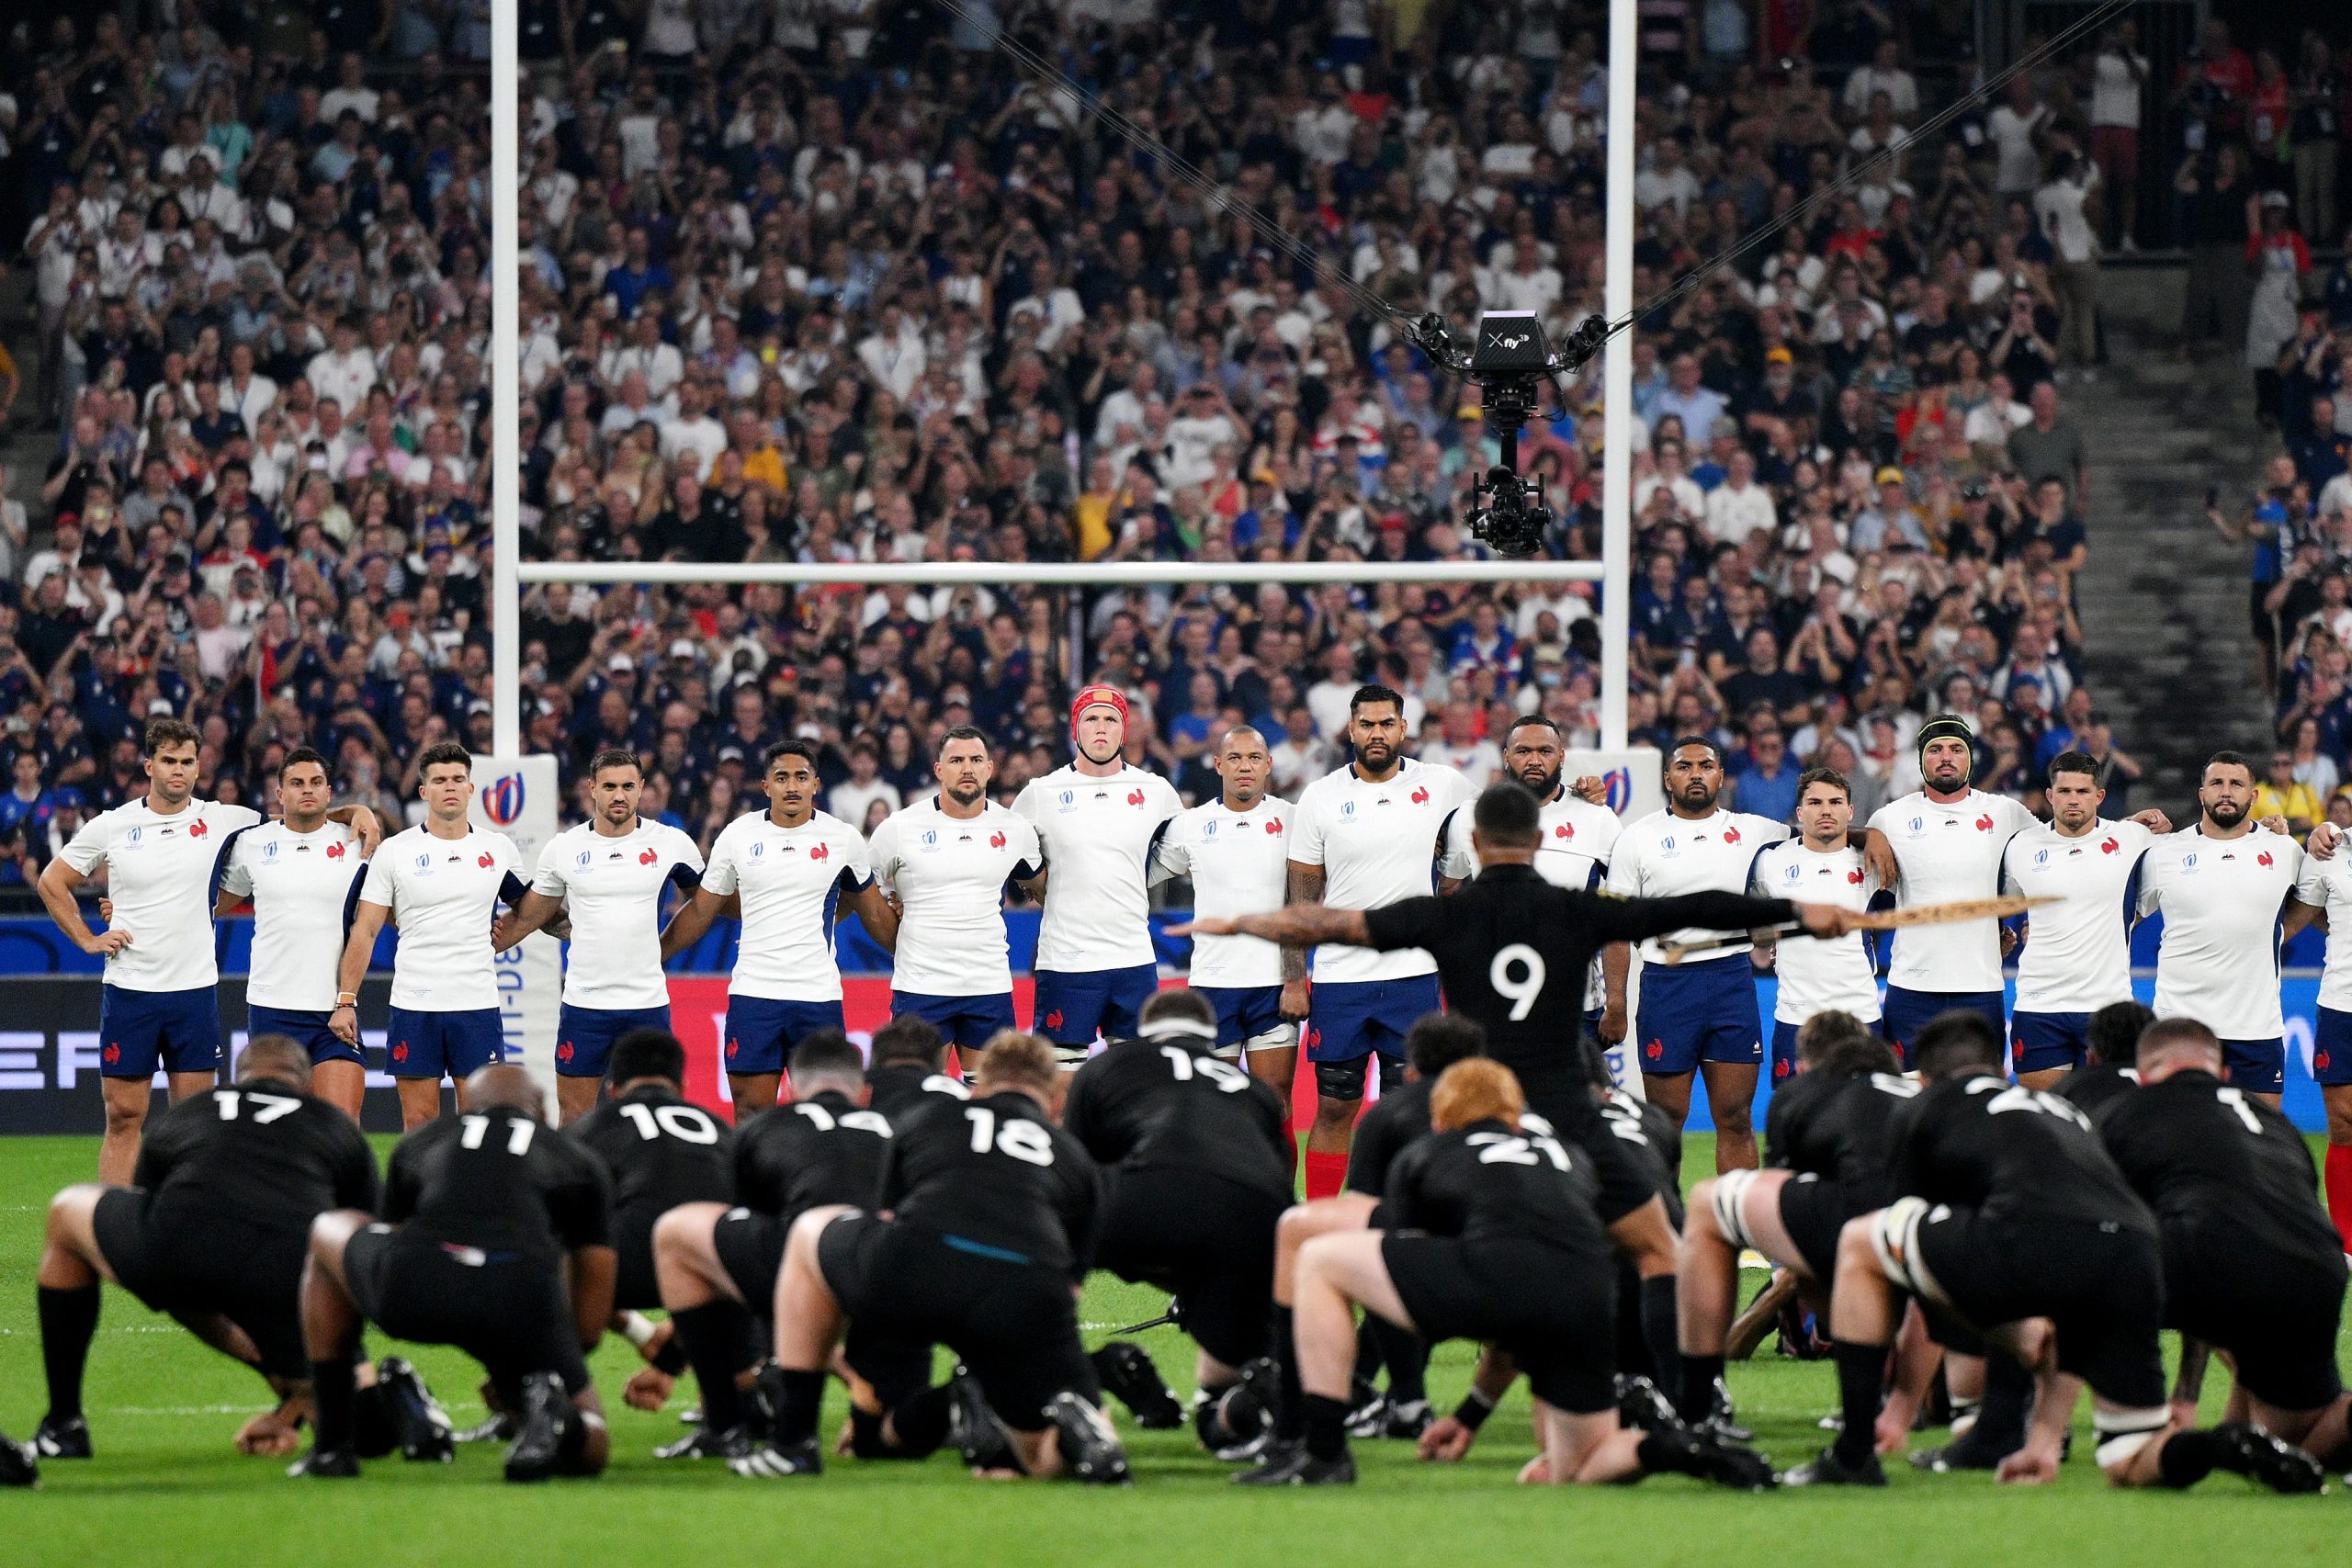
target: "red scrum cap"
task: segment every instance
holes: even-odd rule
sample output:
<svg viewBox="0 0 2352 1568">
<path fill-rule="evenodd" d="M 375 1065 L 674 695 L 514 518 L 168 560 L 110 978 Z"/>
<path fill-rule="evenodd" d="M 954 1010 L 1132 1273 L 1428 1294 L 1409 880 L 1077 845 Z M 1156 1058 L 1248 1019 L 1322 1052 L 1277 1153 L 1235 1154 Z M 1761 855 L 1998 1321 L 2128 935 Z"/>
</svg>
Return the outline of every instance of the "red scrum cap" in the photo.
<svg viewBox="0 0 2352 1568">
<path fill-rule="evenodd" d="M 1091 684 L 1080 689 L 1073 701 L 1069 716 L 1072 734 L 1075 739 L 1077 721 L 1087 708 L 1098 705 L 1110 706 L 1118 714 L 1124 728 L 1130 721 L 1129 703 L 1124 692 L 1114 686 L 1103 684 Z"/>
</svg>

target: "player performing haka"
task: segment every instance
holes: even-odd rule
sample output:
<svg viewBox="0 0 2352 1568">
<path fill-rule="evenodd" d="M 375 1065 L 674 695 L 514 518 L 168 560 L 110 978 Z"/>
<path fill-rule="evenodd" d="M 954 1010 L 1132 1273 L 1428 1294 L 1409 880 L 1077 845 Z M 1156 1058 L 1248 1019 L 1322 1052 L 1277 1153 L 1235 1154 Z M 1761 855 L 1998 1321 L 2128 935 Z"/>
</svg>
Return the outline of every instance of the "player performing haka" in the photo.
<svg viewBox="0 0 2352 1568">
<path fill-rule="evenodd" d="M 1070 728 L 1076 757 L 1070 764 L 1031 780 L 1012 807 L 1035 828 L 1045 859 L 1046 874 L 1035 962 L 1035 1029 L 1057 1046 L 1066 1064 L 1081 1061 L 1096 1038 L 1133 1035 L 1141 1007 L 1159 987 L 1158 964 L 1149 929 L 1147 874 L 1155 839 L 1184 805 L 1169 781 L 1121 759 L 1129 722 L 1127 698 L 1115 687 L 1097 684 L 1080 689 L 1071 705 Z"/>
<path fill-rule="evenodd" d="M 661 904 L 669 886 L 694 887 L 703 868 L 701 852 L 687 834 L 637 814 L 643 773 L 633 750 L 607 747 L 590 759 L 593 812 L 590 821 L 561 831 L 543 848 L 529 890 L 500 927 L 495 944 L 502 952 L 562 915 L 568 918 L 570 942 L 555 1050 L 559 1122 L 569 1124 L 594 1108 L 615 1041 L 632 1030 L 669 1031 L 670 1012 L 660 937 Z"/>
<path fill-rule="evenodd" d="M 2311 920 L 2315 909 L 2295 895 L 2306 856 L 2290 837 L 2256 830 L 2252 814 L 2256 787 L 2245 757 L 2222 750 L 2207 762 L 2199 785 L 2200 821 L 2195 830 L 2166 836 L 2150 847 L 2143 864 L 2137 917 L 2164 914 L 2154 1006 L 2159 1018 L 2194 1018 L 2221 1035 L 2232 1082 L 2276 1109 L 2284 1086 L 2284 1022 L 2279 996 L 2279 948 Z"/>
<path fill-rule="evenodd" d="M 2129 929 L 2134 880 L 2143 854 L 2157 838 L 2143 822 L 2102 819 L 2098 811 L 2105 797 L 2096 761 L 2085 752 L 2069 750 L 2051 761 L 2047 774 L 2052 822 L 2029 826 L 2010 840 L 2001 867 L 2004 886 L 2030 897 L 2059 897 L 2064 902 L 2041 908 L 2029 918 L 2018 975 L 2012 1036 L 2018 1081 L 2034 1089 L 2052 1089 L 2072 1070 L 2085 1065 L 2091 1017 L 2102 1008 L 2132 998 Z"/>
<path fill-rule="evenodd" d="M 388 918 L 399 926 L 387 1050 L 390 1071 L 396 1080 L 404 1129 L 415 1129 L 439 1115 L 442 1078 L 458 1086 L 460 1109 L 469 1075 L 503 1059 L 503 1040 L 494 965 L 493 915 L 499 904 L 516 905 L 527 890 L 518 874 L 519 853 L 507 836 L 469 826 L 470 754 L 457 741 L 429 746 L 419 758 L 419 793 L 426 807 L 426 822 L 388 838 L 369 864 L 344 949 L 331 1030 L 348 1045 L 358 1045 L 357 988 L 369 967 L 377 937 Z"/>
<path fill-rule="evenodd" d="M 1834 769 L 1815 767 L 1799 777 L 1798 836 L 1769 846 L 1757 856 L 1748 888 L 1758 897 L 1780 897 L 1865 910 L 1879 889 L 1861 852 L 1851 844 L 1852 807 L 1849 784 Z M 1778 980 L 1771 1052 L 1771 1075 L 1777 1087 L 1795 1070 L 1798 1033 L 1804 1022 L 1821 1013 L 1838 1010 L 1868 1026 L 1880 1019 L 1877 980 L 1864 934 L 1852 931 L 1832 942 L 1794 940 L 1776 944 L 1775 968 Z"/>
<path fill-rule="evenodd" d="M 250 807 L 196 799 L 199 733 L 185 721 L 165 717 L 149 721 L 141 743 L 148 794 L 88 820 L 41 874 L 39 891 L 53 922 L 79 949 L 105 958 L 99 1022 L 101 1070 L 106 1122 L 98 1165 L 99 1181 L 119 1186 L 130 1179 L 159 1064 L 175 1103 L 213 1086 L 221 1059 L 212 906 L 222 850 L 232 835 L 261 820 Z M 76 893 L 103 865 L 115 921 L 102 933 L 92 933 L 77 906 Z"/>
<path fill-rule="evenodd" d="M 2123 1174 L 2156 1213 L 2164 1254 L 2165 1322 L 2190 1338 L 2228 1351 L 2236 1385 L 2259 1429 L 2301 1448 L 2329 1468 L 2352 1462 L 2351 1404 L 2337 1367 L 2336 1339 L 2347 1280 L 2341 1240 L 2316 1201 L 2309 1147 L 2290 1122 L 2221 1079 L 2222 1045 L 2210 1030 L 2189 1019 L 2154 1023 L 2139 1040 L 2136 1059 L 2141 1087 L 2104 1106 L 2094 1124 Z M 2186 1377 L 2174 1400 L 2177 1416 L 2194 1413 L 2197 1384 Z"/>
<path fill-rule="evenodd" d="M 353 1372 L 367 1322 L 400 1339 L 456 1346 L 484 1365 L 501 1408 L 514 1415 L 516 1433 L 503 1467 L 509 1482 L 601 1472 L 609 1450 L 602 1407 L 585 1364 L 611 1317 L 616 1268 L 606 1175 L 594 1154 L 546 1128 L 544 1097 L 521 1066 L 494 1065 L 478 1070 L 464 1088 L 464 1114 L 439 1119 L 402 1137 L 390 1160 L 380 1217 L 340 1208 L 314 1221 L 300 1303 L 316 1404 L 314 1446 L 288 1473 L 326 1479 L 358 1475 L 353 1424 Z"/>
<path fill-rule="evenodd" d="M 994 769 L 986 734 L 967 725 L 945 732 L 933 767 L 939 786 L 936 796 L 907 807 L 876 827 L 867 847 L 874 874 L 888 894 L 898 916 L 890 1010 L 926 1018 L 957 1051 L 966 1077 L 993 1034 L 1013 1029 L 1012 979 L 1001 902 L 1009 883 L 1039 894 L 1044 858 L 1036 830 L 1027 818 L 987 798 Z"/>
<path fill-rule="evenodd" d="M 332 786 L 323 756 L 306 746 L 287 753 L 278 771 L 281 819 L 259 824 L 234 834 L 222 867 L 214 914 L 220 917 L 249 897 L 254 912 L 246 998 L 248 1035 L 283 1034 L 303 1046 L 312 1062 L 311 1092 L 357 1120 L 365 1095 L 365 1059 L 355 1043 L 346 1042 L 331 1029 L 341 957 L 368 863 L 381 838 L 373 814 L 362 806 L 331 813 Z"/>
<path fill-rule="evenodd" d="M 660 960 L 666 961 L 700 941 L 721 912 L 739 912 L 742 922 L 728 1004 L 721 1056 L 739 1118 L 775 1107 L 787 1057 L 800 1042 L 820 1032 L 842 1029 L 843 1017 L 833 930 L 843 892 L 869 935 L 887 950 L 899 940 L 898 917 L 876 881 L 866 841 L 856 828 L 816 808 L 820 787 L 815 750 L 809 742 L 793 739 L 770 745 L 762 761 L 768 809 L 737 818 L 713 841 L 710 862 L 693 897 L 676 911 L 660 940 Z"/>
<path fill-rule="evenodd" d="M 1272 764 L 1263 738 L 1254 727 L 1238 726 L 1224 733 L 1214 761 L 1221 782 L 1220 797 L 1180 812 L 1158 841 L 1150 872 L 1153 884 L 1180 875 L 1192 879 L 1195 915 L 1217 918 L 1278 909 L 1285 900 L 1288 872 L 1287 827 L 1295 808 L 1266 792 Z M 1297 1026 L 1307 1010 L 1304 952 L 1248 937 L 1204 937 L 1194 940 L 1187 984 L 1216 1010 L 1216 1054 L 1246 1064 L 1253 1076 L 1272 1086 L 1288 1101 L 1295 1068 Z"/>
<path fill-rule="evenodd" d="M 1631 1022 L 1646 1099 L 1666 1110 L 1679 1129 L 1687 1119 L 1695 1072 L 1703 1074 L 1717 1133 L 1717 1169 L 1754 1168 L 1758 1163 L 1750 1117 L 1763 1051 L 1749 948 L 1744 943 L 1724 951 L 1726 956 L 1668 966 L 1654 942 L 1645 946 L 1639 1010 Z M 1685 737 L 1671 747 L 1664 768 L 1668 808 L 1625 827 L 1612 852 L 1606 886 L 1620 896 L 1656 899 L 1711 892 L 1737 894 L 1747 889 L 1757 852 L 1788 836 L 1785 824 L 1718 807 L 1724 777 L 1719 750 L 1703 737 Z M 1612 967 L 1599 1035 L 1609 1045 L 1627 1038 L 1624 975 Z"/>
<path fill-rule="evenodd" d="M 1475 871 L 1475 863 L 1445 849 L 1446 820 L 1474 795 L 1460 773 L 1404 758 L 1404 699 L 1386 686 L 1365 685 L 1351 695 L 1348 732 L 1355 761 L 1307 784 L 1297 805 L 1288 840 L 1290 898 L 1294 903 L 1329 901 L 1343 909 L 1371 909 L 1453 887 Z M 1384 1087 L 1402 1075 L 1404 1039 L 1415 1021 L 1441 1005 L 1435 962 L 1419 949 L 1374 953 L 1346 945 L 1314 954 L 1305 1044 L 1317 1081 L 1317 1110 L 1304 1158 L 1308 1198 L 1334 1195 L 1342 1185 L 1354 1122 L 1363 1101 L 1368 1060 L 1378 1055 Z"/>
</svg>

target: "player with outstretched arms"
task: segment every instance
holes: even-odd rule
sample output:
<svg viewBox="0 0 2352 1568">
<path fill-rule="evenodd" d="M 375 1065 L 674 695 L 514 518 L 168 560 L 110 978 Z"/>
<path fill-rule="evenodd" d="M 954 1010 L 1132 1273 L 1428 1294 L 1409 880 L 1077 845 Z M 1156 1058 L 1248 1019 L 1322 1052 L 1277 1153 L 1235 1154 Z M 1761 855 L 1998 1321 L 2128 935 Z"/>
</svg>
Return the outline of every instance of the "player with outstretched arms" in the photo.
<svg viewBox="0 0 2352 1568">
<path fill-rule="evenodd" d="M 1474 873 L 1476 863 L 1451 852 L 1446 836 L 1448 818 L 1476 796 L 1461 773 L 1403 757 L 1404 698 L 1389 687 L 1365 684 L 1351 696 L 1349 732 L 1354 761 L 1310 783 L 1301 794 L 1288 840 L 1290 902 L 1329 902 L 1335 908 L 1370 909 L 1453 887 Z M 1384 1088 L 1402 1079 L 1405 1039 L 1415 1020 L 1441 1006 L 1435 960 L 1419 948 L 1380 953 L 1335 945 L 1314 952 L 1305 1043 L 1317 1080 L 1317 1111 L 1304 1158 L 1308 1198 L 1333 1196 L 1343 1184 L 1353 1125 L 1363 1099 L 1369 1057 L 1379 1055 Z"/>
<path fill-rule="evenodd" d="M 768 810 L 739 817 L 720 831 L 694 897 L 678 909 L 661 936 L 660 957 L 665 961 L 698 942 L 721 913 L 739 913 L 742 923 L 728 1002 L 722 1054 L 730 1096 L 740 1117 L 775 1107 L 789 1054 L 810 1034 L 843 1028 L 842 988 L 835 954 L 834 924 L 844 892 L 869 935 L 888 950 L 897 939 L 897 918 L 876 883 L 866 842 L 855 827 L 816 808 L 820 788 L 815 750 L 808 741 L 789 739 L 770 745 L 762 761 Z"/>
<path fill-rule="evenodd" d="M 2232 1083 L 2276 1109 L 2284 1088 L 2284 1021 L 2279 995 L 2279 950 L 2317 911 L 2295 895 L 2305 861 L 2304 852 L 2285 835 L 2257 831 L 2252 816 L 2256 787 L 2248 761 L 2238 752 L 2223 750 L 2208 760 L 2199 784 L 2200 820 L 2195 829 L 2162 838 L 2149 849 L 2143 865 L 2136 917 L 2164 914 L 2154 1006 L 2159 1019 L 2190 1018 L 2211 1028 L 2222 1040 Z"/>
<path fill-rule="evenodd" d="M 1763 1049 L 1749 946 L 1738 943 L 1713 959 L 1666 966 L 1657 940 L 1645 943 L 1640 1010 L 1632 1021 L 1646 1099 L 1665 1110 L 1679 1129 L 1688 1117 L 1694 1073 L 1703 1073 L 1717 1130 L 1717 1169 L 1752 1168 L 1758 1163 L 1751 1111 Z M 1656 898 L 1707 892 L 1745 893 L 1757 853 L 1789 836 L 1785 824 L 1719 807 L 1724 776 L 1719 750 L 1703 736 L 1680 738 L 1669 750 L 1664 769 L 1668 808 L 1626 826 L 1614 845 L 1606 888 L 1620 897 Z M 1626 1039 L 1625 976 L 1612 970 L 1600 1034 L 1605 1045 Z M 1674 939 L 1701 939 L 1711 932 L 1688 931 L 1670 933 Z"/>
<path fill-rule="evenodd" d="M 1768 847 L 1757 856 L 1748 888 L 1752 894 L 1865 910 L 1879 889 L 1861 852 L 1851 845 L 1851 787 L 1838 771 L 1816 766 L 1799 778 L 1798 835 Z M 1833 941 L 1790 940 L 1777 944 L 1775 964 L 1778 980 L 1771 1048 L 1771 1075 L 1776 1087 L 1796 1071 L 1798 1030 L 1812 1017 L 1832 1010 L 1874 1025 L 1880 1014 L 1876 976 L 1864 934 L 1851 931 Z"/>
<path fill-rule="evenodd" d="M 222 1060 L 216 993 L 219 977 L 211 914 L 221 854 L 232 836 L 261 820 L 250 807 L 197 799 L 199 733 L 185 721 L 164 716 L 149 722 L 141 744 L 149 793 L 88 820 L 40 875 L 40 892 L 51 919 L 80 950 L 106 959 L 98 1022 L 106 1124 L 97 1169 L 100 1181 L 116 1186 L 130 1180 L 159 1065 L 166 1074 L 174 1103 L 212 1087 Z M 76 893 L 104 865 L 114 919 L 104 932 L 92 933 L 77 906 Z"/>
<path fill-rule="evenodd" d="M 340 959 L 367 865 L 381 839 L 374 814 L 360 805 L 330 811 L 332 784 L 323 756 L 307 746 L 288 752 L 278 766 L 280 819 L 258 824 L 233 835 L 220 874 L 214 915 L 224 916 L 250 898 L 254 912 L 246 1018 L 248 1037 L 278 1033 L 304 1046 L 312 1062 L 311 1091 L 357 1121 L 365 1095 L 365 1060 L 357 1045 L 342 1040 L 330 1027 Z"/>
<path fill-rule="evenodd" d="M 331 1030 L 348 1044 L 358 1043 L 357 987 L 368 972 L 378 935 L 388 919 L 398 925 L 387 1051 L 406 1130 L 438 1117 L 442 1078 L 458 1085 L 462 1110 L 466 1080 L 481 1067 L 503 1061 L 503 1035 L 494 964 L 493 918 L 498 906 L 517 904 L 525 893 L 516 847 L 504 834 L 473 829 L 469 820 L 471 755 L 457 741 L 429 746 L 419 758 L 419 792 L 428 810 L 424 823 L 388 838 L 369 864 L 344 949 Z"/>
<path fill-rule="evenodd" d="M 569 1125 L 594 1108 L 614 1043 L 632 1030 L 669 1031 L 669 998 L 659 934 L 661 904 L 669 886 L 694 887 L 704 866 L 695 841 L 680 830 L 637 814 L 643 771 L 635 753 L 620 747 L 599 750 L 589 762 L 594 817 L 559 834 L 542 850 L 531 887 L 500 929 L 496 944 L 502 951 L 564 915 L 569 920 L 570 941 L 556 1047 L 559 1124 Z"/>
<path fill-rule="evenodd" d="M 1224 918 L 1279 909 L 1287 891 L 1287 826 L 1295 808 L 1268 792 L 1272 762 L 1262 735 L 1246 724 L 1228 729 L 1219 740 L 1215 763 L 1221 781 L 1220 797 L 1181 811 L 1159 840 L 1150 867 L 1153 884 L 1181 875 L 1192 879 L 1195 915 Z M 1304 952 L 1245 936 L 1206 937 L 1194 940 L 1188 984 L 1214 1005 L 1217 1017 L 1216 1055 L 1245 1062 L 1250 1073 L 1288 1097 L 1295 1074 L 1298 1020 L 1307 1010 Z"/>
<path fill-rule="evenodd" d="M 1081 1061 L 1097 1037 L 1124 1038 L 1136 1032 L 1141 1007 L 1159 988 L 1158 964 L 1148 921 L 1148 875 L 1155 840 L 1184 803 L 1166 779 L 1122 760 L 1129 722 L 1128 700 L 1117 687 L 1097 684 L 1081 689 L 1072 704 L 1070 728 L 1076 756 L 1070 764 L 1031 780 L 1012 807 L 1034 827 L 1045 856 L 1046 874 L 1035 963 L 1035 1030 L 1055 1044 L 1067 1066 Z"/>
<path fill-rule="evenodd" d="M 1038 892 L 1044 859 L 1037 832 L 1027 818 L 987 798 L 994 766 L 986 735 L 967 725 L 945 732 L 934 766 L 939 787 L 935 796 L 908 806 L 878 825 L 867 845 L 873 873 L 891 897 L 898 916 L 891 998 L 892 1015 L 910 1013 L 928 1019 L 958 1051 L 961 1069 L 967 1077 L 993 1034 L 1013 1029 L 1012 978 L 1002 903 L 1008 883 Z"/>
<path fill-rule="evenodd" d="M 2053 1089 L 2070 1071 L 2085 1066 L 2091 1017 L 2107 1005 L 2132 999 L 2129 930 L 2133 892 L 2141 860 L 2157 836 L 2140 821 L 2102 819 L 2098 810 L 2105 798 L 2095 761 L 2083 751 L 2068 750 L 2051 761 L 2047 775 L 2052 820 L 2026 828 L 2011 840 L 2003 857 L 2003 888 L 2030 897 L 2058 897 L 2064 901 L 2036 909 L 2027 918 L 2011 1025 L 2013 1064 L 2018 1081 L 2034 1089 Z"/>
</svg>

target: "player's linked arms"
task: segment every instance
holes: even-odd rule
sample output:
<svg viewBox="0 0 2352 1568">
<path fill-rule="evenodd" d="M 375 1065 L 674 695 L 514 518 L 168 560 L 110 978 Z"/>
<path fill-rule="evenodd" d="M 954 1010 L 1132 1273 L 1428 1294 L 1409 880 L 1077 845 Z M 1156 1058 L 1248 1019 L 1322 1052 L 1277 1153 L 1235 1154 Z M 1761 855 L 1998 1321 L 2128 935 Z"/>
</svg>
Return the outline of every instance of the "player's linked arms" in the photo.
<svg viewBox="0 0 2352 1568">
<path fill-rule="evenodd" d="M 1361 946 L 1370 945 L 1363 910 L 1337 909 L 1318 904 L 1293 904 L 1276 911 L 1235 917 L 1204 919 L 1170 928 L 1170 934 L 1203 936 L 1248 935 L 1291 946 L 1311 946 L 1328 942 Z"/>
</svg>

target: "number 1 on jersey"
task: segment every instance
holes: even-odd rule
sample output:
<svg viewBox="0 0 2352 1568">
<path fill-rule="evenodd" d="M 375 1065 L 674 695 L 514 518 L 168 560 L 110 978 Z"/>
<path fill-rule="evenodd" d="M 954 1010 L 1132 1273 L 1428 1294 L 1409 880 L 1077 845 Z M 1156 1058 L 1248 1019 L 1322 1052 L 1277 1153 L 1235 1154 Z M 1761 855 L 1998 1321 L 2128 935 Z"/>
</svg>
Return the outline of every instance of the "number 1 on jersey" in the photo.
<svg viewBox="0 0 2352 1568">
<path fill-rule="evenodd" d="M 461 1119 L 461 1146 L 469 1150 L 483 1147 L 489 1126 L 489 1117 L 480 1114 L 468 1114 Z M 527 1152 L 537 1128 L 537 1122 L 526 1119 L 511 1122 L 507 1143 L 507 1153 L 519 1157 Z"/>
</svg>

